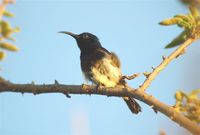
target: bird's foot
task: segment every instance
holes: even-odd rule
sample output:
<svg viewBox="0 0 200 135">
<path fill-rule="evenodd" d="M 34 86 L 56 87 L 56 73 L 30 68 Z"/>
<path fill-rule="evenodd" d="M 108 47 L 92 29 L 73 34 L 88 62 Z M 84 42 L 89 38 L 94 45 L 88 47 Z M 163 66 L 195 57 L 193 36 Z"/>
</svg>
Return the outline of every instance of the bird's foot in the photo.
<svg viewBox="0 0 200 135">
<path fill-rule="evenodd" d="M 97 92 L 101 90 L 104 86 L 101 84 L 99 84 L 96 86 L 96 90 Z"/>
<path fill-rule="evenodd" d="M 82 84 L 82 86 L 81 86 L 83 91 L 86 91 L 90 96 L 91 94 L 91 93 L 88 88 L 90 86 L 86 84 Z"/>
<path fill-rule="evenodd" d="M 88 89 L 89 85 L 85 84 L 81 84 L 83 85 L 81 86 L 84 91 L 88 91 Z"/>
</svg>

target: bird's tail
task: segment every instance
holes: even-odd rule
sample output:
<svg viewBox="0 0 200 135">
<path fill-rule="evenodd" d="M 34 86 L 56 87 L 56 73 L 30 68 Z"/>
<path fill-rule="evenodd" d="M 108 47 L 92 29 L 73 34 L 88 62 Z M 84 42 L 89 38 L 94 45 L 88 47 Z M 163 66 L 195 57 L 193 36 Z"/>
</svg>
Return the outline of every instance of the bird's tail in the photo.
<svg viewBox="0 0 200 135">
<path fill-rule="evenodd" d="M 123 97 L 124 100 L 128 106 L 132 113 L 137 114 L 140 112 L 141 112 L 141 108 L 139 104 L 136 102 L 134 98 L 127 97 Z"/>
</svg>

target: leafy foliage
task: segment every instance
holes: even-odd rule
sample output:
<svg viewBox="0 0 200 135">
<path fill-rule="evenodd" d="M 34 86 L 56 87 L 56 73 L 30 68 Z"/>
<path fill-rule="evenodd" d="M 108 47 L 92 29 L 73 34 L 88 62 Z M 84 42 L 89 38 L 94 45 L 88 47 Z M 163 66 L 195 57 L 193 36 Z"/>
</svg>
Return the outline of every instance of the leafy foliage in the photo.
<svg viewBox="0 0 200 135">
<path fill-rule="evenodd" d="M 14 41 L 14 39 L 10 36 L 15 32 L 19 32 L 19 28 L 18 27 L 12 28 L 9 23 L 10 22 L 2 21 L 0 22 L 1 30 L 0 28 L 2 37 L 7 39 L 10 40 Z"/>
<path fill-rule="evenodd" d="M 11 51 L 18 51 L 18 48 L 15 46 L 9 43 L 3 42 L 1 43 L 0 44 L 0 48 Z"/>
<path fill-rule="evenodd" d="M 18 51 L 18 48 L 14 45 L 8 42 L 10 41 L 14 42 L 16 40 L 12 37 L 13 33 L 19 32 L 20 31 L 19 27 L 13 27 L 15 28 L 11 27 L 11 26 L 9 22 L 2 19 L 1 21 L 0 19 L 0 61 L 4 59 L 6 55 L 5 52 L 5 50 L 10 51 Z M 8 18 L 14 17 L 14 14 L 11 13 L 7 11 L 4 11 L 2 15 L 2 17 L 10 17 Z"/>
<path fill-rule="evenodd" d="M 5 17 L 14 17 L 14 14 L 11 13 L 7 11 L 4 11 L 3 14 Z"/>
<path fill-rule="evenodd" d="M 199 124 L 200 122 L 200 100 L 199 96 L 200 92 L 200 89 L 196 90 L 194 90 L 188 94 L 181 91 L 177 91 L 175 95 L 176 103 L 174 107 L 175 107 L 175 110 L 181 113 L 191 120 Z"/>
<path fill-rule="evenodd" d="M 180 14 L 176 15 L 172 18 L 164 20 L 159 23 L 161 25 L 167 26 L 172 25 L 176 25 L 184 29 L 184 31 L 167 45 L 165 48 L 170 48 L 175 47 L 185 42 L 187 39 L 192 38 L 199 38 L 200 36 L 200 15 L 198 10 L 194 7 L 191 6 L 189 7 L 190 11 L 191 12 L 186 15 Z"/>
<path fill-rule="evenodd" d="M 0 60 L 4 59 L 6 54 L 2 51 L 0 51 Z"/>
</svg>

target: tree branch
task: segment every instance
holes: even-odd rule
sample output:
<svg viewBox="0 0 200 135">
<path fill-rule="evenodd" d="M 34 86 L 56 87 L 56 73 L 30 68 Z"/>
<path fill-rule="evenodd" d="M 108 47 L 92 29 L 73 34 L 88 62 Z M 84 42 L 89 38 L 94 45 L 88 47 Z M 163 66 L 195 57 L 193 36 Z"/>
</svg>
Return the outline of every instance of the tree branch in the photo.
<svg viewBox="0 0 200 135">
<path fill-rule="evenodd" d="M 191 43 L 195 41 L 197 39 L 193 38 L 190 38 L 187 40 L 181 45 L 173 52 L 167 57 L 163 57 L 163 60 L 160 65 L 159 65 L 155 68 L 153 70 L 150 74 L 146 75 L 147 77 L 147 78 L 144 82 L 140 87 L 140 88 L 137 89 L 143 91 L 144 91 L 149 87 L 151 83 L 156 77 L 160 72 L 161 71 L 173 60 L 183 54 L 183 53 L 188 46 L 192 44 Z"/>
<path fill-rule="evenodd" d="M 123 87 L 109 88 L 103 87 L 96 89 L 96 86 L 92 86 L 86 85 L 83 86 L 79 85 L 67 85 L 59 84 L 56 80 L 55 84 L 41 85 L 35 85 L 34 83 L 30 84 L 14 84 L 10 82 L 6 81 L 1 78 L 0 79 L 0 92 L 10 92 L 29 93 L 33 93 L 34 95 L 38 94 L 47 93 L 62 93 L 66 95 L 71 94 L 93 94 L 109 96 L 113 96 L 122 97 L 127 96 L 135 98 L 145 103 L 159 111 L 170 118 L 170 119 L 174 121 L 183 127 L 187 129 L 192 133 L 196 135 L 200 135 L 200 127 L 195 123 L 191 121 L 180 113 L 176 112 L 174 108 L 167 105 L 154 98 L 153 96 L 149 95 L 143 91 L 138 90 L 130 87 L 122 88 Z"/>
</svg>

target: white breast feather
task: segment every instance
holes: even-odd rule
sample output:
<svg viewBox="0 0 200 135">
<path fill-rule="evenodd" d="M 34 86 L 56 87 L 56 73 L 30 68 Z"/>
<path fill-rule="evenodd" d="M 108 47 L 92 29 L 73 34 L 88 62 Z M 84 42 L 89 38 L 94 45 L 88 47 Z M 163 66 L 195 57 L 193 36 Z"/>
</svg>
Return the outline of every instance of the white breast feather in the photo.
<svg viewBox="0 0 200 135">
<path fill-rule="evenodd" d="M 121 78 L 122 74 L 121 75 L 121 70 L 119 68 L 112 65 L 110 60 L 105 58 L 101 60 L 103 61 L 101 62 L 103 62 L 99 69 L 92 67 L 91 71 L 93 75 L 93 81 L 98 84 L 99 83 L 100 83 L 106 86 L 107 87 L 115 87 L 118 83 Z M 106 74 L 103 74 L 102 71 L 106 72 Z"/>
</svg>

